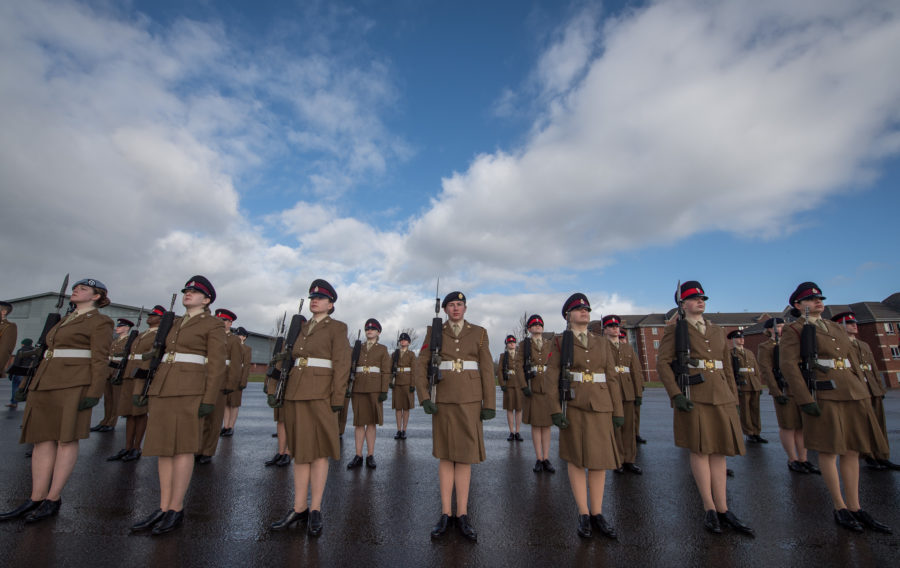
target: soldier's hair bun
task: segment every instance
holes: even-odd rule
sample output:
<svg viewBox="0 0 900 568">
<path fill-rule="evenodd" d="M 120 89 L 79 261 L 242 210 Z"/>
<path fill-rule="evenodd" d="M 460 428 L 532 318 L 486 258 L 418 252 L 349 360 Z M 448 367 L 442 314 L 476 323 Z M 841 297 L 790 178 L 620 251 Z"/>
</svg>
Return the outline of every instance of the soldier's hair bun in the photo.
<svg viewBox="0 0 900 568">
<path fill-rule="evenodd" d="M 100 295 L 100 298 L 94 302 L 95 308 L 103 308 L 107 306 L 111 303 L 110 299 L 107 296 L 107 291 L 102 289 L 94 288 L 94 292 Z"/>
</svg>

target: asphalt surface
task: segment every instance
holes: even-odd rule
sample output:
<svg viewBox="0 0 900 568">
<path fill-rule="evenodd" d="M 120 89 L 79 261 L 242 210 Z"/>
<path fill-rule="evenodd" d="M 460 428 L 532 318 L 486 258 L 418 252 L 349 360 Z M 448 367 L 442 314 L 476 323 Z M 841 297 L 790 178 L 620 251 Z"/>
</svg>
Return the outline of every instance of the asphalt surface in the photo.
<svg viewBox="0 0 900 568">
<path fill-rule="evenodd" d="M 121 418 L 114 433 L 96 434 L 81 442 L 79 460 L 63 494 L 60 515 L 32 526 L 19 521 L 0 522 L 0 565 L 5 566 L 353 566 L 545 566 L 549 564 L 663 566 L 895 566 L 900 550 L 900 472 L 861 470 L 862 507 L 895 529 L 895 535 L 849 533 L 833 523 L 830 501 L 821 477 L 788 472 L 770 396 L 763 394 L 763 434 L 770 444 L 749 446 L 746 456 L 728 459 L 736 475 L 728 482 L 729 508 L 757 531 L 755 540 L 729 531 L 719 537 L 703 531 L 703 510 L 689 470 L 687 451 L 673 447 L 670 408 L 663 389 L 646 390 L 640 432 L 650 443 L 639 447 L 638 462 L 645 474 L 608 474 L 603 512 L 620 533 L 618 542 L 597 536 L 585 541 L 575 534 L 577 514 L 563 463 L 558 458 L 558 433 L 554 428 L 552 457 L 558 473 L 533 473 L 534 454 L 528 425 L 521 427 L 525 442 L 507 442 L 505 411 L 485 425 L 486 462 L 473 466 L 469 516 L 478 533 L 478 543 L 467 542 L 454 528 L 441 541 L 431 541 L 428 533 L 440 514 L 436 460 L 431 456 L 430 419 L 419 407 L 413 412 L 406 442 L 392 439 L 396 429 L 389 399 L 385 404 L 385 425 L 378 430 L 376 449 L 377 469 L 346 470 L 346 464 L 354 455 L 351 421 L 339 462 L 331 462 L 323 509 L 325 528 L 320 539 L 310 539 L 302 528 L 275 533 L 267 527 L 290 509 L 292 502 L 292 468 L 263 467 L 263 462 L 275 453 L 274 425 L 259 384 L 252 384 L 245 392 L 234 438 L 221 440 L 212 464 L 196 467 L 186 502 L 186 522 L 177 532 L 157 537 L 129 534 L 129 527 L 159 505 L 155 457 L 128 463 L 104 461 L 123 446 L 124 422 Z M 0 511 L 14 508 L 30 494 L 30 461 L 18 441 L 23 405 L 16 411 L 0 412 Z M 895 461 L 900 461 L 900 390 L 886 396 L 890 440 Z M 0 399 L 9 400 L 9 380 L 0 381 Z M 102 404 L 94 409 L 92 425 L 102 418 Z"/>
</svg>

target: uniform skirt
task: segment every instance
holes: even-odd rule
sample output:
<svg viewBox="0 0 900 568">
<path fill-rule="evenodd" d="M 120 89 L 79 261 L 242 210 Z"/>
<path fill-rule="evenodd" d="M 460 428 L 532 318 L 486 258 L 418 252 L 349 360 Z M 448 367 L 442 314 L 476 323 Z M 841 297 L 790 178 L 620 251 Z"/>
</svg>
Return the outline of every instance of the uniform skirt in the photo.
<svg viewBox="0 0 900 568">
<path fill-rule="evenodd" d="M 352 393 L 353 426 L 363 426 L 375 424 L 379 425 L 383 425 L 383 407 L 382 402 L 378 400 L 380 393 Z"/>
<path fill-rule="evenodd" d="M 141 407 L 135 406 L 132 401 L 134 389 L 134 379 L 123 379 L 123 382 L 116 408 L 118 415 L 126 417 L 131 416 L 139 416 L 148 414 L 148 405 Z"/>
<path fill-rule="evenodd" d="M 719 454 L 729 456 L 745 454 L 745 448 L 737 408 L 734 404 L 713 405 L 695 402 L 693 408 L 689 413 L 673 408 L 674 436 L 676 446 L 686 448 L 692 452 L 706 455 Z"/>
<path fill-rule="evenodd" d="M 439 459 L 471 464 L 483 462 L 486 456 L 483 435 L 483 427 L 480 415 L 482 406 L 480 402 L 458 404 L 450 403 L 437 403 L 438 412 L 432 416 L 433 456 Z"/>
<path fill-rule="evenodd" d="M 396 385 L 393 390 L 392 395 L 392 410 L 410 410 L 414 408 L 414 392 L 410 392 L 410 385 Z"/>
<path fill-rule="evenodd" d="M 37 390 L 28 392 L 20 439 L 20 443 L 38 443 L 47 441 L 68 442 L 88 438 L 92 410 L 77 411 L 79 403 L 86 395 L 88 389 L 87 385 L 62 389 L 41 391 Z"/>
<path fill-rule="evenodd" d="M 622 458 L 616 444 L 611 412 L 592 412 L 569 406 L 566 414 L 569 424 L 568 428 L 560 430 L 559 441 L 559 454 L 561 459 L 578 467 L 593 470 L 605 470 L 616 469 L 622 465 Z"/>
<path fill-rule="evenodd" d="M 531 397 L 526 397 L 523 406 L 523 422 L 534 427 L 548 427 L 552 426 L 552 421 L 551 417 L 553 404 L 553 400 L 552 395 L 544 393 L 533 393 Z"/>
<path fill-rule="evenodd" d="M 197 454 L 201 448 L 203 419 L 198 416 L 199 407 L 202 401 L 202 395 L 168 397 L 150 396 L 148 407 L 149 417 L 143 451 L 144 456 L 171 457 L 180 454 Z"/>
<path fill-rule="evenodd" d="M 519 411 L 523 410 L 523 400 L 525 397 L 520 388 L 510 384 L 503 393 L 503 409 L 508 410 Z"/>
<path fill-rule="evenodd" d="M 284 422 L 284 408 L 283 406 L 280 408 L 274 408 L 273 411 L 273 420 L 276 422 Z"/>
<path fill-rule="evenodd" d="M 886 443 L 889 444 L 887 435 L 886 420 L 882 396 L 873 396 L 871 400 L 872 402 L 874 414 L 877 422 L 884 436 Z M 874 456 L 878 459 L 889 460 L 890 456 L 889 446 L 886 446 L 883 452 L 875 452 Z"/>
<path fill-rule="evenodd" d="M 886 451 L 888 444 L 879 426 L 871 405 L 871 398 L 861 400 L 847 401 L 819 400 L 818 403 L 821 413 L 818 417 L 802 414 L 803 425 L 804 445 L 809 449 L 824 453 L 843 455 L 848 452 L 853 451 L 865 454 L 874 454 Z"/>
<path fill-rule="evenodd" d="M 242 404 L 242 389 L 238 389 L 226 395 L 226 406 L 231 407 L 240 407 Z"/>
<path fill-rule="evenodd" d="M 340 459 L 340 444 L 338 434 L 338 422 L 337 415 L 332 411 L 329 400 L 317 399 L 319 400 L 286 400 L 284 404 L 284 419 L 288 447 L 296 464 L 310 463 L 319 458 L 331 458 L 336 460 Z"/>
<path fill-rule="evenodd" d="M 780 429 L 787 430 L 795 430 L 802 429 L 803 426 L 801 412 L 793 397 L 789 395 L 787 404 L 782 405 L 773 400 L 777 422 Z"/>
</svg>

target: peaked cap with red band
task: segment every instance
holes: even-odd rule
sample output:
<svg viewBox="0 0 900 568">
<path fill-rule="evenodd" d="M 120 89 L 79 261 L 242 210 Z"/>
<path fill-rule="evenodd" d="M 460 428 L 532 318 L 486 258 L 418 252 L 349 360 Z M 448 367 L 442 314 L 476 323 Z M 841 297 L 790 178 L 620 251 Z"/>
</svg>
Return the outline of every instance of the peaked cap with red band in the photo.
<svg viewBox="0 0 900 568">
<path fill-rule="evenodd" d="M 589 311 L 591 310 L 589 302 L 585 294 L 579 292 L 571 295 L 566 301 L 563 306 L 562 312 L 563 318 L 567 317 L 568 313 L 574 309 L 585 308 Z"/>
<path fill-rule="evenodd" d="M 159 305 L 155 305 L 150 311 L 148 315 L 153 316 L 162 316 L 165 314 L 166 310 L 163 306 Z"/>
<path fill-rule="evenodd" d="M 505 339 L 505 344 L 516 343 L 517 343 L 517 339 L 512 335 L 507 335 Z"/>
<path fill-rule="evenodd" d="M 799 285 L 789 298 L 790 305 L 792 306 L 797 302 L 813 298 L 818 298 L 823 300 L 827 299 L 822 294 L 820 287 L 813 282 L 804 282 Z"/>
<path fill-rule="evenodd" d="M 326 299 L 334 303 L 337 301 L 338 296 L 332 285 L 323 279 L 315 279 L 311 284 L 309 290 L 309 297 L 310 299 L 318 297 Z"/>
<path fill-rule="evenodd" d="M 190 289 L 192 289 L 200 292 L 210 299 L 210 303 L 214 302 L 216 298 L 216 292 L 210 281 L 205 277 L 201 275 L 195 275 L 187 281 L 182 290 L 182 293 Z"/>
<path fill-rule="evenodd" d="M 378 331 L 379 333 L 382 331 L 382 327 L 380 323 L 374 318 L 369 318 L 364 325 L 364 329 L 367 330 L 373 329 Z"/>
<path fill-rule="evenodd" d="M 850 324 L 857 324 L 858 322 L 854 312 L 852 311 L 846 311 L 836 315 L 832 317 L 832 321 L 839 323 Z"/>
<path fill-rule="evenodd" d="M 116 327 L 120 327 L 125 326 L 130 328 L 135 326 L 133 325 L 136 325 L 132 321 L 125 318 L 118 318 L 116 321 Z"/>
<path fill-rule="evenodd" d="M 621 323 L 621 318 L 616 315 L 608 315 L 603 317 L 601 321 L 604 328 L 610 326 L 619 326 Z"/>
<path fill-rule="evenodd" d="M 681 286 L 679 292 L 679 297 L 675 297 L 676 303 L 695 297 L 699 297 L 706 301 L 708 299 L 701 285 L 698 281 L 686 281 Z"/>
<path fill-rule="evenodd" d="M 528 317 L 527 322 L 526 328 L 529 328 L 535 325 L 539 325 L 543 327 L 544 325 L 544 321 L 540 315 L 534 314 Z"/>
<path fill-rule="evenodd" d="M 237 320 L 237 316 L 232 311 L 225 309 L 217 309 L 215 312 L 215 316 L 224 320 L 233 321 Z"/>
</svg>

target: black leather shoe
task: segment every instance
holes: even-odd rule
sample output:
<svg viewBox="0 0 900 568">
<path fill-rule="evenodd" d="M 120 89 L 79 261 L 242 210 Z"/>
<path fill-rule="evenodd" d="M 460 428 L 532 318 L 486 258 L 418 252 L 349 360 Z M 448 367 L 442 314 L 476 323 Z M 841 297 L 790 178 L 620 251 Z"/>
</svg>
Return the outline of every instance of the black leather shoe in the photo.
<svg viewBox="0 0 900 568">
<path fill-rule="evenodd" d="M 745 437 L 745 441 L 748 443 L 757 443 L 756 437 L 753 435 L 748 435 Z"/>
<path fill-rule="evenodd" d="M 121 449 L 114 455 L 107 458 L 106 457 L 106 461 L 115 461 L 123 459 L 128 453 L 129 450 L 125 449 Z"/>
<path fill-rule="evenodd" d="M 809 473 L 821 475 L 821 472 L 819 468 L 810 462 L 809 461 L 805 461 L 801 463 L 804 467 Z"/>
<path fill-rule="evenodd" d="M 892 534 L 892 529 L 888 526 L 872 518 L 870 514 L 861 509 L 855 512 L 851 512 L 851 514 L 856 520 L 860 524 L 864 527 L 879 532 L 887 534 Z"/>
<path fill-rule="evenodd" d="M 871 456 L 867 456 L 864 458 L 868 468 L 878 471 L 886 469 L 878 460 Z"/>
<path fill-rule="evenodd" d="M 704 524 L 704 528 L 708 531 L 715 534 L 721 534 L 722 530 L 720 524 L 719 518 L 715 510 L 708 510 L 705 514 Z"/>
<path fill-rule="evenodd" d="M 757 442 L 760 443 L 766 444 L 770 442 L 767 439 L 763 438 L 759 435 L 756 435 L 755 437 Z"/>
<path fill-rule="evenodd" d="M 220 432 L 220 437 L 229 437 L 233 436 L 234 431 L 230 428 L 223 428 L 221 434 Z"/>
<path fill-rule="evenodd" d="M 636 435 L 636 442 L 639 444 L 647 444 L 647 440 L 638 435 Z"/>
<path fill-rule="evenodd" d="M 724 513 L 718 513 L 717 515 L 721 525 L 728 526 L 739 532 L 755 537 L 755 534 L 753 529 L 742 522 L 729 510 Z"/>
<path fill-rule="evenodd" d="M 406 440 L 407 438 L 407 434 L 405 430 L 401 431 L 401 438 L 402 440 Z"/>
<path fill-rule="evenodd" d="M 157 509 L 144 519 L 136 524 L 132 525 L 130 530 L 133 532 L 137 532 L 150 529 L 160 521 L 166 513 L 160 509 Z"/>
<path fill-rule="evenodd" d="M 787 465 L 789 470 L 793 472 L 804 474 L 811 473 L 807 469 L 802 462 L 796 461 L 789 461 Z"/>
<path fill-rule="evenodd" d="M 734 477 L 734 475 L 735 475 L 733 470 L 727 467 L 726 472 L 727 477 Z"/>
<path fill-rule="evenodd" d="M 548 472 L 549 473 L 554 473 L 557 471 L 549 460 L 543 460 L 542 463 L 544 471 Z"/>
<path fill-rule="evenodd" d="M 442 537 L 446 532 L 450 524 L 450 518 L 447 514 L 442 514 L 437 523 L 432 529 L 430 534 L 432 539 L 437 539 Z"/>
<path fill-rule="evenodd" d="M 538 473 L 542 471 L 543 471 L 543 463 L 541 460 L 537 460 L 533 468 L 533 472 Z"/>
<path fill-rule="evenodd" d="M 272 438 L 276 438 L 278 437 L 278 433 L 277 432 L 272 434 L 271 435 Z"/>
<path fill-rule="evenodd" d="M 292 458 L 290 454 L 285 453 L 281 455 L 281 459 L 276 463 L 276 466 L 281 467 L 287 466 L 291 464 L 292 460 Z"/>
<path fill-rule="evenodd" d="M 401 432 L 399 429 L 394 436 L 394 439 L 397 440 L 401 439 Z"/>
<path fill-rule="evenodd" d="M 321 535 L 324 526 L 322 516 L 320 510 L 314 510 L 309 513 L 308 534 L 313 537 L 317 537 Z"/>
<path fill-rule="evenodd" d="M 223 426 L 220 430 L 220 436 L 224 435 L 227 429 L 224 427 Z"/>
<path fill-rule="evenodd" d="M 590 518 L 592 525 L 602 534 L 611 539 L 617 539 L 617 532 L 605 519 L 601 513 L 597 515 L 591 515 Z"/>
<path fill-rule="evenodd" d="M 876 461 L 882 466 L 887 469 L 894 470 L 900 470 L 900 464 L 894 463 L 887 459 L 880 459 Z"/>
<path fill-rule="evenodd" d="M 515 435 L 515 440 L 519 442 L 521 442 L 524 440 L 519 432 L 516 432 Z"/>
<path fill-rule="evenodd" d="M 592 537 L 591 520 L 590 515 L 579 515 L 578 523 L 577 528 L 577 535 L 583 538 L 588 538 Z"/>
<path fill-rule="evenodd" d="M 205 465 L 211 463 L 212 457 L 210 456 L 200 454 L 196 459 L 196 463 L 203 465 Z"/>
<path fill-rule="evenodd" d="M 860 533 L 864 530 L 862 526 L 848 509 L 844 508 L 845 509 L 835 510 L 833 512 L 835 522 L 842 527 L 858 533 Z"/>
<path fill-rule="evenodd" d="M 122 459 L 123 462 L 128 462 L 137 460 L 141 458 L 142 454 L 140 449 L 135 448 L 129 451 Z"/>
<path fill-rule="evenodd" d="M 515 440 L 515 434 L 511 432 L 510 432 L 507 438 L 507 441 L 510 442 Z"/>
<path fill-rule="evenodd" d="M 101 426 L 97 431 L 101 433 L 106 433 L 115 431 L 113 426 Z"/>
<path fill-rule="evenodd" d="M 99 432 L 104 427 L 101 423 L 90 428 L 90 432 Z"/>
<path fill-rule="evenodd" d="M 624 467 L 622 466 L 619 467 L 612 470 L 612 471 L 617 474 L 623 474 L 624 472 Z"/>
<path fill-rule="evenodd" d="M 642 474 L 642 469 L 634 463 L 630 463 L 626 462 L 623 465 L 624 470 L 638 475 Z"/>
<path fill-rule="evenodd" d="M 278 453 L 276 453 L 273 457 L 268 460 L 264 462 L 264 465 L 268 467 L 268 466 L 277 465 L 279 461 L 282 457 L 282 454 Z"/>
<path fill-rule="evenodd" d="M 184 511 L 178 511 L 170 510 L 165 512 L 159 522 L 154 527 L 151 532 L 152 535 L 160 535 L 168 533 L 176 529 L 183 523 L 184 515 Z"/>
<path fill-rule="evenodd" d="M 462 535 L 469 540 L 473 541 L 477 541 L 477 533 L 474 528 L 469 522 L 467 515 L 462 515 L 457 518 L 457 525 Z"/>
<path fill-rule="evenodd" d="M 361 456 L 357 455 L 348 463 L 347 468 L 348 470 L 353 469 L 359 467 L 363 464 L 363 460 Z"/>
<path fill-rule="evenodd" d="M 39 503 L 41 504 L 25 517 L 25 523 L 31 523 L 41 521 L 50 517 L 58 514 L 61 504 L 61 499 L 54 501 L 47 499 Z"/>
<path fill-rule="evenodd" d="M 368 455 L 365 460 L 366 467 L 371 469 L 375 469 L 376 467 L 376 463 L 373 455 Z"/>
<path fill-rule="evenodd" d="M 29 499 L 13 510 L 0 513 L 0 521 L 10 520 L 21 517 L 29 513 L 39 507 L 42 501 L 33 501 Z"/>
<path fill-rule="evenodd" d="M 271 524 L 270 527 L 273 530 L 283 530 L 301 522 L 306 522 L 309 518 L 309 510 L 307 509 L 299 513 L 292 508 L 286 516 L 280 520 Z"/>
</svg>

